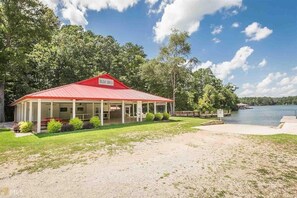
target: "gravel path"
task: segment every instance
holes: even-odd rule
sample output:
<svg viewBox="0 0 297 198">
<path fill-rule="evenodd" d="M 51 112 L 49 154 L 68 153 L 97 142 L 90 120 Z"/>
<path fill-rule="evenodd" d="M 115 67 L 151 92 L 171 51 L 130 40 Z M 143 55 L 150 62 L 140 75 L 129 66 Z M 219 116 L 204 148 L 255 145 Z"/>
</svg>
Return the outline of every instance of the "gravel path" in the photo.
<svg viewBox="0 0 297 198">
<path fill-rule="evenodd" d="M 293 156 L 290 150 L 280 149 L 276 146 L 261 142 L 242 135 L 232 134 L 218 134 L 201 131 L 197 133 L 188 133 L 165 139 L 144 142 L 136 144 L 130 152 L 123 150 L 113 155 L 102 155 L 95 160 L 91 160 L 86 164 L 76 164 L 55 169 L 49 169 L 39 172 L 30 174 L 24 173 L 10 177 L 4 177 L 0 182 L 0 198 L 3 192 L 13 197 L 117 197 L 226 197 L 294 197 L 297 193 L 297 178 L 291 175 L 297 170 L 296 152 Z M 1 166 L 0 171 L 5 171 Z M 90 157 L 96 154 L 92 153 Z"/>
</svg>

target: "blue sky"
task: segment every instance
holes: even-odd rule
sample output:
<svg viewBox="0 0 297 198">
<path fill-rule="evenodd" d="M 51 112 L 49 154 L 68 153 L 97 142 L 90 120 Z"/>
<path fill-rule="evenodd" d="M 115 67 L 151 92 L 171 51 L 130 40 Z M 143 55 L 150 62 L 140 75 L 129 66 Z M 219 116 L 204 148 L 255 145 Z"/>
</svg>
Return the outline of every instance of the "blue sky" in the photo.
<svg viewBox="0 0 297 198">
<path fill-rule="evenodd" d="M 192 46 L 191 56 L 197 57 L 202 63 L 199 68 L 210 67 L 217 76 L 226 82 L 232 82 L 240 88 L 237 92 L 240 96 L 278 96 L 297 95 L 297 0 L 291 0 L 280 1 L 276 0 L 165 0 L 91 0 L 87 1 L 81 0 L 41 0 L 53 9 L 64 23 L 81 25 L 97 34 L 112 36 L 121 43 L 132 42 L 143 46 L 146 53 L 150 59 L 156 56 L 161 45 L 165 43 L 172 28 L 190 32 L 191 36 L 189 40 Z"/>
</svg>

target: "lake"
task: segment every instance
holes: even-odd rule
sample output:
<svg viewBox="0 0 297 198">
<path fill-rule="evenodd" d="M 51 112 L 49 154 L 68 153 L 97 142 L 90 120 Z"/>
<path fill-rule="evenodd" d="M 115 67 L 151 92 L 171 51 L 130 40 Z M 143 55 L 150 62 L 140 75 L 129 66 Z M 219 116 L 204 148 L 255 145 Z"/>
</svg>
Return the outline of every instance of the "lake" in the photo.
<svg viewBox="0 0 297 198">
<path fill-rule="evenodd" d="M 237 112 L 232 112 L 232 115 L 229 117 L 225 117 L 224 119 L 225 123 L 242 124 L 262 125 L 269 126 L 278 126 L 280 123 L 281 118 L 284 116 L 294 116 L 295 114 L 295 110 L 297 110 L 297 105 L 275 105 L 273 106 L 252 106 L 253 109 L 240 110 Z"/>
</svg>

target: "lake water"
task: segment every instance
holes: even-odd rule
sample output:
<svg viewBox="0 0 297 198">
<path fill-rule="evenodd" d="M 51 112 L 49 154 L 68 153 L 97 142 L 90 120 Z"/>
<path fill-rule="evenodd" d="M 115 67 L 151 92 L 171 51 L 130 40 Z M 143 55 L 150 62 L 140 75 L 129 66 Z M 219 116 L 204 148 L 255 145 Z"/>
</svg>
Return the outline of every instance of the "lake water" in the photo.
<svg viewBox="0 0 297 198">
<path fill-rule="evenodd" d="M 251 107 L 254 109 L 239 110 L 238 112 L 232 112 L 232 115 L 229 117 L 225 117 L 224 119 L 225 123 L 246 124 L 260 125 L 271 126 L 278 126 L 280 123 L 281 118 L 284 116 L 294 116 L 295 114 L 295 110 L 297 110 L 297 105 L 277 105 L 273 106 L 255 106 Z"/>
</svg>

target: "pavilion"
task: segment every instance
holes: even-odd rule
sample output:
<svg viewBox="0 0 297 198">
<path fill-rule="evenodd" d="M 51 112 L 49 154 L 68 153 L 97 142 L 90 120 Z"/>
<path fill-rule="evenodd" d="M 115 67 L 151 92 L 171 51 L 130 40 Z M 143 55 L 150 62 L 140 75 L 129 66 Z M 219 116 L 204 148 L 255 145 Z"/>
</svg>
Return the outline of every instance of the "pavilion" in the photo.
<svg viewBox="0 0 297 198">
<path fill-rule="evenodd" d="M 110 75 L 108 74 L 104 74 L 89 79 L 49 89 L 29 94 L 24 96 L 12 103 L 15 108 L 14 115 L 15 122 L 26 121 L 30 121 L 36 124 L 36 132 L 41 132 L 42 128 L 47 121 L 51 119 L 57 119 L 65 122 L 72 118 L 78 117 L 84 121 L 88 120 L 93 116 L 99 116 L 101 121 L 101 125 L 113 123 L 138 122 L 141 122 L 145 116 L 143 110 L 154 113 L 162 111 L 167 112 L 167 104 L 174 101 L 172 100 L 132 89 Z"/>
</svg>

